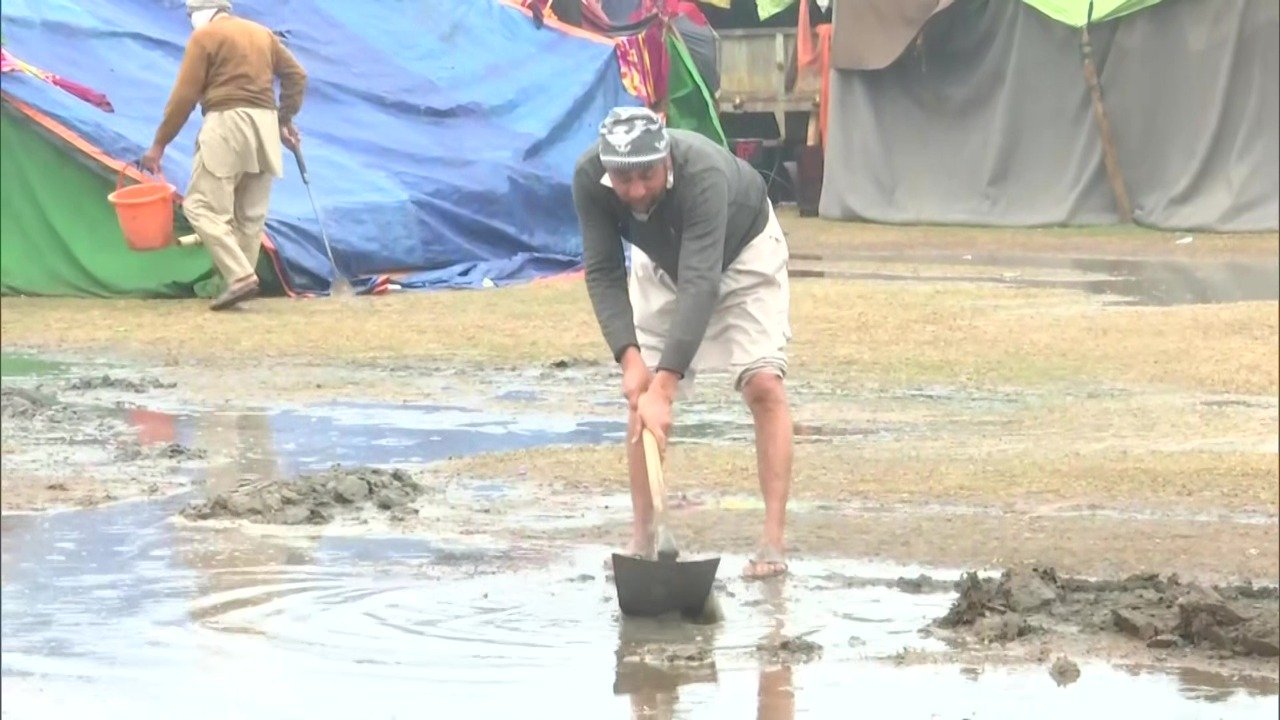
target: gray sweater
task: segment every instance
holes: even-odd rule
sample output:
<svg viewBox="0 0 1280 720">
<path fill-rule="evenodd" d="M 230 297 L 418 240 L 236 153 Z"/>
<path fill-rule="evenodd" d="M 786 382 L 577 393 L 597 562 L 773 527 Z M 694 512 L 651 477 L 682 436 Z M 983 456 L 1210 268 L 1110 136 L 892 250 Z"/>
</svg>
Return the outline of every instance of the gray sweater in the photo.
<svg viewBox="0 0 1280 720">
<path fill-rule="evenodd" d="M 749 242 L 762 232 L 768 220 L 767 190 L 761 175 L 750 165 L 711 140 L 693 131 L 670 129 L 673 183 L 645 220 L 637 219 L 611 188 L 601 183 L 606 174 L 595 144 L 577 162 L 573 183 L 573 195 L 582 233 L 587 290 L 602 332 L 617 361 L 628 346 L 638 346 L 627 286 L 622 239 L 641 249 L 677 284 L 676 308 L 658 367 L 684 376 L 699 347 L 718 299 L 721 274 Z"/>
</svg>

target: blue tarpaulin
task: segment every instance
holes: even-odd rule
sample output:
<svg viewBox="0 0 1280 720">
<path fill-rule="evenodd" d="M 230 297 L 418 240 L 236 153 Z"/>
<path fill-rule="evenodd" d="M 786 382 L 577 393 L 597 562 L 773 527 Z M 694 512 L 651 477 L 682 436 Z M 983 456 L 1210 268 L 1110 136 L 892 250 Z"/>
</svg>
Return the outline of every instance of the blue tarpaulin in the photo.
<svg viewBox="0 0 1280 720">
<path fill-rule="evenodd" d="M 413 270 L 398 282 L 409 287 L 475 287 L 488 279 L 498 285 L 574 268 L 580 261 L 582 246 L 569 190 L 574 160 L 593 141 L 598 124 L 611 106 L 639 104 L 623 87 L 612 45 L 549 28 L 537 28 L 528 15 L 497 0 L 434 0 L 359 2 L 308 0 L 240 0 L 234 12 L 276 30 L 309 73 L 308 91 L 298 120 L 311 181 L 340 270 L 349 278 Z M 53 116 L 119 160 L 137 160 L 150 144 L 177 71 L 190 29 L 182 0 L 4 0 L 2 13 L 5 45 L 19 58 L 107 94 L 117 111 L 109 115 L 35 78 L 5 75 L 3 89 Z M 275 184 L 267 225 L 287 284 L 298 293 L 325 292 L 333 278 L 306 190 L 286 150 L 286 175 Z M 164 157 L 163 175 L 184 192 L 201 115 L 198 108 Z"/>
</svg>

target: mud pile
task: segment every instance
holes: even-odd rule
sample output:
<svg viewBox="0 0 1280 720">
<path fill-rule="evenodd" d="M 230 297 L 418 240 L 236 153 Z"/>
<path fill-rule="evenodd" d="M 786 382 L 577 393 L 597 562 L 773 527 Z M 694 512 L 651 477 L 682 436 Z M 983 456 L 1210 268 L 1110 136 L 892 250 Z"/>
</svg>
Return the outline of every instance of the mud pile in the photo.
<svg viewBox="0 0 1280 720">
<path fill-rule="evenodd" d="M 145 376 L 135 379 L 115 377 L 105 374 L 100 375 L 80 377 L 72 380 L 65 385 L 67 391 L 113 390 L 137 393 L 144 393 L 154 389 L 171 389 L 176 387 L 176 383 L 162 381 L 152 376 Z"/>
<path fill-rule="evenodd" d="M 617 664 L 635 663 L 658 667 L 685 666 L 699 666 L 715 663 L 712 648 L 708 646 L 690 643 L 677 644 L 657 643 L 642 643 L 619 648 L 616 654 Z"/>
<path fill-rule="evenodd" d="M 146 445 L 135 441 L 121 445 L 116 452 L 116 461 L 121 462 L 135 462 L 143 460 L 166 460 L 178 462 L 207 459 L 208 453 L 203 449 L 189 447 L 180 443 L 172 443 L 153 445 Z"/>
<path fill-rule="evenodd" d="M 1065 656 L 1059 656 L 1052 664 L 1049 671 L 1050 676 L 1058 686 L 1064 687 L 1073 683 L 1079 679 L 1081 672 L 1077 663 Z"/>
<path fill-rule="evenodd" d="M 768 664 L 777 665 L 796 665 L 820 659 L 824 653 L 821 645 L 802 636 L 784 637 L 762 641 L 757 644 L 755 649 L 758 656 Z"/>
<path fill-rule="evenodd" d="M 850 588 L 888 587 L 911 595 L 956 592 L 959 586 L 956 581 L 936 579 L 922 573 L 914 577 L 899 577 L 895 579 L 850 576 L 832 572 L 819 578 L 835 587 Z"/>
<path fill-rule="evenodd" d="M 1009 642 L 1028 635 L 1065 630 L 1070 632 L 1121 633 L 1156 649 L 1191 648 L 1216 651 L 1228 656 L 1280 657 L 1280 592 L 1277 588 L 1246 585 L 1213 587 L 1181 582 L 1175 574 L 1164 578 L 1154 574 L 1135 575 L 1115 582 L 1059 577 L 1052 568 L 1007 569 L 998 579 L 985 579 L 970 571 L 959 581 L 959 596 L 945 615 L 933 624 L 987 642 Z"/>
<path fill-rule="evenodd" d="M 6 421 L 5 428 L 6 438 L 28 444 L 37 439 L 64 443 L 93 441 L 111 443 L 127 428 L 125 424 L 100 408 L 65 402 L 42 386 L 34 388 L 6 386 L 0 390 L 0 416 Z"/>
<path fill-rule="evenodd" d="M 6 386 L 0 389 L 0 415 L 6 420 L 19 420 L 63 422 L 72 422 L 86 419 L 90 416 L 86 410 L 61 403 L 56 396 L 40 390 L 18 387 Z"/>
<path fill-rule="evenodd" d="M 393 519 L 402 519 L 411 515 L 410 505 L 424 493 L 425 487 L 403 470 L 387 470 L 372 468 L 346 468 L 336 466 L 323 472 L 301 476 L 288 481 L 274 481 L 244 480 L 230 490 L 217 493 L 203 501 L 192 503 L 179 512 L 187 520 L 240 519 L 256 523 L 285 525 L 324 524 L 334 521 L 340 515 L 351 515 L 372 507 L 389 512 Z"/>
</svg>

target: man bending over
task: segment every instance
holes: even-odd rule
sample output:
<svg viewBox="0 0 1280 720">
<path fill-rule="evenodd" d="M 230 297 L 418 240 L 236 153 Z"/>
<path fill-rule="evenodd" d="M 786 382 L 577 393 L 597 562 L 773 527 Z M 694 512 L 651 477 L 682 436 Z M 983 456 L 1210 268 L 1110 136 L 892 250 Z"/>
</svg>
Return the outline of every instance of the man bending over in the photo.
<svg viewBox="0 0 1280 720">
<path fill-rule="evenodd" d="M 766 509 L 759 549 L 744 570 L 744 576 L 758 578 L 786 573 L 784 529 L 792 461 L 792 423 L 783 381 L 787 370 L 786 348 L 791 336 L 789 319 L 788 248 L 760 175 L 750 165 L 712 141 L 694 132 L 667 128 L 659 116 L 646 108 L 623 107 L 612 110 L 600 126 L 600 139 L 577 160 L 572 192 L 582 232 L 587 289 L 602 333 L 622 371 L 622 391 L 629 404 L 627 457 L 633 508 L 633 533 L 628 553 L 653 556 L 652 507 L 640 430 L 650 429 L 664 452 L 678 390 L 690 390 L 695 370 L 727 369 L 753 416 L 759 481 Z M 631 245 L 631 269 L 627 273 L 623 240 Z"/>
</svg>

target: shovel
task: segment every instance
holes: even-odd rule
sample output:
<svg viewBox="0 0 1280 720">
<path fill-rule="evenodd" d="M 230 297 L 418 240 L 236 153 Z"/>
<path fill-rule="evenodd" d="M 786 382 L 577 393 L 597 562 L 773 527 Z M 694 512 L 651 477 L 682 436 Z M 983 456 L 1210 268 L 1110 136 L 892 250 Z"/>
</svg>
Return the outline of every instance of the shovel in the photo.
<svg viewBox="0 0 1280 720">
<path fill-rule="evenodd" d="M 292 148 L 300 175 L 305 187 L 319 226 L 326 253 L 334 273 L 334 279 L 331 284 L 330 295 L 336 297 L 350 297 L 353 293 L 352 287 L 338 268 L 334 258 L 324 225 L 324 221 L 313 195 L 305 162 L 303 158 L 301 148 Z"/>
<path fill-rule="evenodd" d="M 620 611 L 626 616 L 653 617 L 676 611 L 687 617 L 707 617 L 709 607 L 715 606 L 711 593 L 720 557 L 691 561 L 677 561 L 679 553 L 673 537 L 666 528 L 665 519 L 666 502 L 662 463 L 655 438 L 647 428 L 642 433 L 647 473 L 654 513 L 654 527 L 658 550 L 656 561 L 617 553 L 612 554 L 615 583 Z"/>
</svg>

